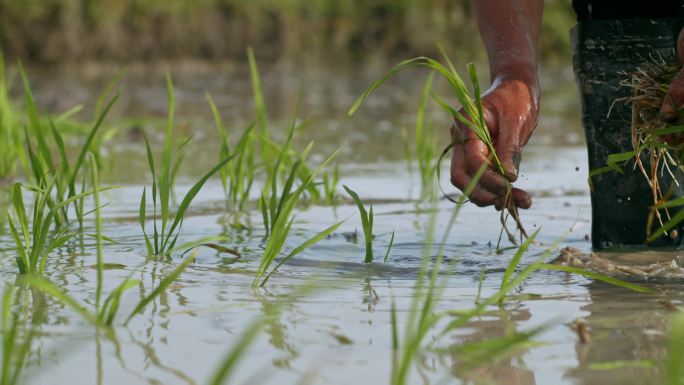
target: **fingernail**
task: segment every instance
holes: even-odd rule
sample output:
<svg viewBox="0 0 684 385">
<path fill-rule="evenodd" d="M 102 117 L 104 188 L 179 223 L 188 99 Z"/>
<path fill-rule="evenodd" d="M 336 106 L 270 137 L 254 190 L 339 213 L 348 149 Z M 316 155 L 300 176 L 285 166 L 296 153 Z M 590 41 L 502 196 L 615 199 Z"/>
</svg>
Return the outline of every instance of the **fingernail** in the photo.
<svg viewBox="0 0 684 385">
<path fill-rule="evenodd" d="M 522 152 L 516 151 L 511 154 L 511 163 L 504 164 L 504 170 L 508 179 L 514 180 L 517 178 L 518 172 L 522 158 Z"/>
<path fill-rule="evenodd" d="M 513 165 L 509 164 L 505 164 L 504 166 L 504 170 L 507 178 L 510 179 L 512 179 L 517 178 L 517 174 L 518 172 L 517 168 Z"/>
<path fill-rule="evenodd" d="M 512 161 L 514 168 L 515 166 L 516 173 L 517 175 L 517 170 L 519 169 L 522 158 L 522 152 L 517 151 L 512 154 Z"/>
<path fill-rule="evenodd" d="M 672 111 L 661 111 L 660 115 L 662 119 L 666 121 L 670 121 L 676 118 L 676 116 L 674 112 Z"/>
<path fill-rule="evenodd" d="M 676 118 L 676 113 L 674 108 L 673 107 L 672 102 L 668 97 L 661 107 L 660 111 L 660 115 L 662 119 L 667 120 L 672 120 Z"/>
</svg>

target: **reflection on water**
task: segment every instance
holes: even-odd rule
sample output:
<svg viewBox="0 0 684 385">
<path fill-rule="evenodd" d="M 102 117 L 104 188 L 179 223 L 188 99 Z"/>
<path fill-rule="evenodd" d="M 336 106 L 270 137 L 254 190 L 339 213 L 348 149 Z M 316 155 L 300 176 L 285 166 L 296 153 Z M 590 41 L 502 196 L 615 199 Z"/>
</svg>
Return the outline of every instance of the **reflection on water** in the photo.
<svg viewBox="0 0 684 385">
<path fill-rule="evenodd" d="M 622 291 L 617 291 L 613 288 L 604 284 L 593 283 L 588 286 L 591 301 L 581 308 L 588 313 L 587 319 L 590 326 L 593 344 L 577 344 L 575 348 L 578 362 L 577 368 L 568 371 L 567 376 L 580 384 L 595 384 L 603 382 L 633 384 L 657 384 L 664 383 L 664 377 L 660 366 L 667 354 L 665 346 L 665 333 L 669 319 L 674 310 L 664 305 L 657 295 L 634 296 Z M 666 284 L 656 288 L 667 298 L 675 299 L 682 297 L 681 284 Z M 611 363 L 617 363 L 613 369 Z"/>
<path fill-rule="evenodd" d="M 383 255 L 392 232 L 397 235 L 387 263 L 363 264 L 363 242 L 354 242 L 354 235 L 361 227 L 355 205 L 341 204 L 336 208 L 317 206 L 301 209 L 286 248 L 292 248 L 335 220 L 348 218 L 339 231 L 283 266 L 264 289 L 253 289 L 252 279 L 264 247 L 259 213 L 250 213 L 251 228 L 234 229 L 224 217 L 221 186 L 216 181 L 201 192 L 186 219 L 179 243 L 220 234 L 243 255 L 240 259 L 204 248 L 184 274 L 125 328 L 119 319 L 112 330 L 96 330 L 69 308 L 32 290 L 33 308 L 20 301 L 24 326 L 37 325 L 26 384 L 205 384 L 227 350 L 256 318 L 263 318 L 266 327 L 239 365 L 230 383 L 275 384 L 361 384 L 389 382 L 392 365 L 391 305 L 395 301 L 400 331 L 405 329 L 431 211 L 417 201 L 419 177 L 407 173 L 402 159 L 400 127 L 413 125 L 416 99 L 424 77 L 404 75 L 378 93 L 352 120 L 344 116 L 351 101 L 381 70 L 329 69 L 298 72 L 288 68 L 263 68 L 270 121 L 282 128 L 294 108 L 296 89 L 304 82 L 304 117 L 313 122 L 299 134 L 295 149 L 315 138 L 317 153 L 326 154 L 347 142 L 341 161 L 342 182 L 374 202 L 377 255 Z M 637 294 L 564 273 L 537 272 L 501 306 L 492 306 L 461 328 L 439 338 L 439 330 L 431 330 L 427 338 L 436 348 L 423 352 L 408 383 L 531 384 L 661 384 L 667 320 L 684 296 L 673 274 L 648 283 L 656 294 Z M 578 256 L 589 256 L 590 215 L 585 152 L 583 148 L 573 84 L 566 71 L 545 73 L 547 91 L 541 124 L 526 157 L 518 184 L 533 193 L 534 207 L 521 215 L 527 228 L 543 230 L 523 261 L 526 265 L 571 228 L 561 245 L 575 248 Z M 117 242 L 105 245 L 105 294 L 132 273 L 141 283 L 123 297 L 122 318 L 176 266 L 179 258 L 147 258 L 136 215 L 143 181 L 143 151 L 132 127 L 156 125 L 148 118 L 119 120 L 120 134 L 114 138 L 109 179 L 127 186 L 106 193 L 105 234 Z M 448 238 L 442 273 L 446 287 L 435 311 L 456 312 L 472 308 L 478 299 L 496 292 L 512 252 L 496 255 L 499 216 L 492 210 L 466 206 Z M 175 69 L 179 118 L 185 134 L 194 134 L 193 157 L 184 173 L 190 177 L 214 161 L 216 141 L 203 91 L 209 91 L 234 129 L 242 129 L 252 117 L 249 82 L 242 66 L 227 65 L 190 71 Z M 46 275 L 82 302 L 94 304 L 95 248 L 88 239 L 68 245 L 51 256 Z M 32 77 L 38 98 L 49 110 L 62 111 L 76 102 L 90 101 L 109 75 L 39 73 Z M 161 70 L 132 69 L 122 85 L 123 99 L 116 112 L 118 117 L 163 117 L 166 111 Z M 580 260 L 604 268 L 624 266 L 645 271 L 659 259 L 676 257 L 656 253 Z M 513 351 L 501 351 L 486 360 L 474 360 L 466 348 L 490 341 L 533 336 Z M 9 234 L 0 232 L 0 268 L 10 284 L 15 279 Z M 592 341 L 583 345 L 569 325 L 577 318 L 585 318 Z M 439 230 L 445 228 L 453 206 L 441 200 L 436 212 Z M 433 118 L 435 127 L 445 119 L 435 108 Z M 641 265 L 628 265 L 635 257 Z"/>
<path fill-rule="evenodd" d="M 533 316 L 522 304 L 513 302 L 511 309 L 507 309 L 503 306 L 464 326 L 473 332 L 458 337 L 454 346 L 455 352 L 451 357 L 453 364 L 453 372 L 455 376 L 473 384 L 532 385 L 536 384 L 534 372 L 526 366 L 524 356 L 527 349 L 508 352 L 503 358 L 489 357 L 476 357 L 476 362 L 463 361 L 461 356 L 468 352 L 462 348 L 462 344 L 482 342 L 508 337 L 516 333 L 517 323 L 530 320 Z"/>
</svg>

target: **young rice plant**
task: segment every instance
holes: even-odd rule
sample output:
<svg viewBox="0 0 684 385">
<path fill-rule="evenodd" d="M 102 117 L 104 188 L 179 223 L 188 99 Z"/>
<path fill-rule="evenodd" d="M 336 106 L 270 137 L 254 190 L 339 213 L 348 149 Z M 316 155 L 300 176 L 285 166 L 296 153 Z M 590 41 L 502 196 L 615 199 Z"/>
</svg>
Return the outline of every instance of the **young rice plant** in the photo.
<svg viewBox="0 0 684 385">
<path fill-rule="evenodd" d="M 373 208 L 371 204 L 369 211 L 367 210 L 356 192 L 352 190 L 344 184 L 343 187 L 352 198 L 359 210 L 365 242 L 365 254 L 364 263 L 372 263 L 374 259 L 373 244 L 373 227 L 374 219 Z M 394 240 L 395 233 L 392 232 L 388 248 L 385 254 L 384 261 L 386 261 L 390 253 Z"/>
<path fill-rule="evenodd" d="M 157 171 L 153 153 L 148 138 L 143 132 L 149 167 L 152 177 L 151 199 L 152 203 L 152 230 L 151 234 L 146 230 L 147 212 L 147 189 L 143 189 L 139 211 L 139 219 L 146 245 L 148 254 L 169 256 L 174 249 L 182 226 L 183 219 L 190 205 L 208 179 L 225 167 L 235 154 L 230 155 L 221 161 L 195 183 L 186 194 L 175 212 L 172 212 L 171 205 L 174 176 L 180 165 L 179 149 L 183 148 L 190 140 L 184 141 L 178 148 L 174 149 L 172 140 L 174 127 L 173 118 L 175 106 L 173 91 L 173 86 L 170 76 L 167 76 L 167 92 L 169 107 L 169 111 L 164 145 L 161 157 L 161 170 Z"/>
<path fill-rule="evenodd" d="M 95 156 L 90 154 L 91 181 L 94 188 L 93 199 L 95 216 L 96 262 L 96 284 L 94 309 L 90 310 L 88 306 L 80 302 L 64 290 L 45 278 L 35 275 L 27 275 L 22 278 L 21 282 L 28 284 L 52 296 L 75 310 L 87 320 L 98 326 L 109 327 L 113 324 L 118 312 L 122 296 L 126 291 L 140 284 L 138 280 L 127 277 L 102 301 L 102 294 L 104 263 L 102 244 L 104 237 L 102 233 L 102 219 L 99 192 L 99 179 Z M 141 313 L 145 307 L 161 294 L 168 286 L 176 280 L 189 264 L 194 261 L 197 253 L 192 253 L 169 274 L 161 280 L 157 287 L 153 289 L 150 293 L 141 299 L 125 320 L 124 325 L 128 323 L 135 315 Z"/>
</svg>

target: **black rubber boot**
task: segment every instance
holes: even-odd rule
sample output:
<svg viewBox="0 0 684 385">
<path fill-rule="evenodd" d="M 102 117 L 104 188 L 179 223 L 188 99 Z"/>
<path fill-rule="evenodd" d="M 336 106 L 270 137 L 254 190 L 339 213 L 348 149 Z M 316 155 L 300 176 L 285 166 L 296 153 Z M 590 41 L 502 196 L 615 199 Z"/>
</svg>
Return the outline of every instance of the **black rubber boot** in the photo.
<svg viewBox="0 0 684 385">
<path fill-rule="evenodd" d="M 684 24 L 684 19 L 667 20 L 607 20 L 578 22 L 571 32 L 574 51 L 573 62 L 581 100 L 582 118 L 588 149 L 589 169 L 594 170 L 606 166 L 607 155 L 633 150 L 631 139 L 631 108 L 628 102 L 615 101 L 630 95 L 631 91 L 618 85 L 639 67 L 658 58 L 669 64 L 678 64 L 675 48 L 677 37 Z M 624 174 L 610 172 L 592 177 L 592 241 L 594 249 L 657 247 L 673 248 L 684 246 L 684 231 L 679 228 L 675 237 L 663 236 L 653 243 L 646 244 L 648 214 L 653 202 L 652 194 L 644 176 L 635 168 L 633 159 L 623 166 Z M 684 195 L 682 188 L 676 188 L 671 199 Z M 664 188 L 671 185 L 667 178 L 663 178 Z M 678 181 L 684 181 L 683 175 L 680 171 L 677 175 Z"/>
</svg>

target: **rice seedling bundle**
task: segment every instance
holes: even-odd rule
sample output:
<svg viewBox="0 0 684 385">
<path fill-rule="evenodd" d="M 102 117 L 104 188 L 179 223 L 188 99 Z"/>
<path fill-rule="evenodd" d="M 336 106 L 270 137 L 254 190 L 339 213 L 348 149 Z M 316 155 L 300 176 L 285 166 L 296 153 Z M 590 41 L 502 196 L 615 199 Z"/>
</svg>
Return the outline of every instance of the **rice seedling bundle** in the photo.
<svg viewBox="0 0 684 385">
<path fill-rule="evenodd" d="M 615 101 L 630 103 L 632 110 L 630 127 L 632 150 L 609 155 L 606 166 L 590 171 L 590 178 L 605 172 L 625 172 L 621 166 L 633 160 L 633 168 L 643 176 L 651 191 L 653 204 L 649 215 L 647 229 L 650 242 L 665 234 L 676 237 L 676 232 L 667 233 L 684 220 L 684 209 L 673 214 L 672 208 L 684 205 L 684 197 L 674 197 L 675 190 L 679 188 L 684 156 L 684 118 L 681 109 L 676 118 L 664 116 L 661 112 L 661 107 L 666 99 L 669 86 L 682 67 L 678 65 L 669 65 L 660 59 L 655 59 L 630 74 L 621 82 L 621 86 L 629 89 L 631 94 Z M 655 231 L 653 228 L 656 221 L 659 226 Z M 673 110 L 678 111 L 677 106 L 672 105 Z"/>
<path fill-rule="evenodd" d="M 623 85 L 631 89 L 632 95 L 628 100 L 632 106 L 631 134 L 636 165 L 647 181 L 652 191 L 654 206 L 667 200 L 671 193 L 671 187 L 678 186 L 679 182 L 675 176 L 676 170 L 681 167 L 682 159 L 681 149 L 684 144 L 682 133 L 684 129 L 681 116 L 674 120 L 665 120 L 660 111 L 661 106 L 667 94 L 668 86 L 679 71 L 679 66 L 666 65 L 654 61 L 639 69 L 623 82 Z M 663 217 L 671 220 L 669 211 L 665 208 L 660 210 L 656 208 L 651 213 L 663 226 Z"/>
</svg>

